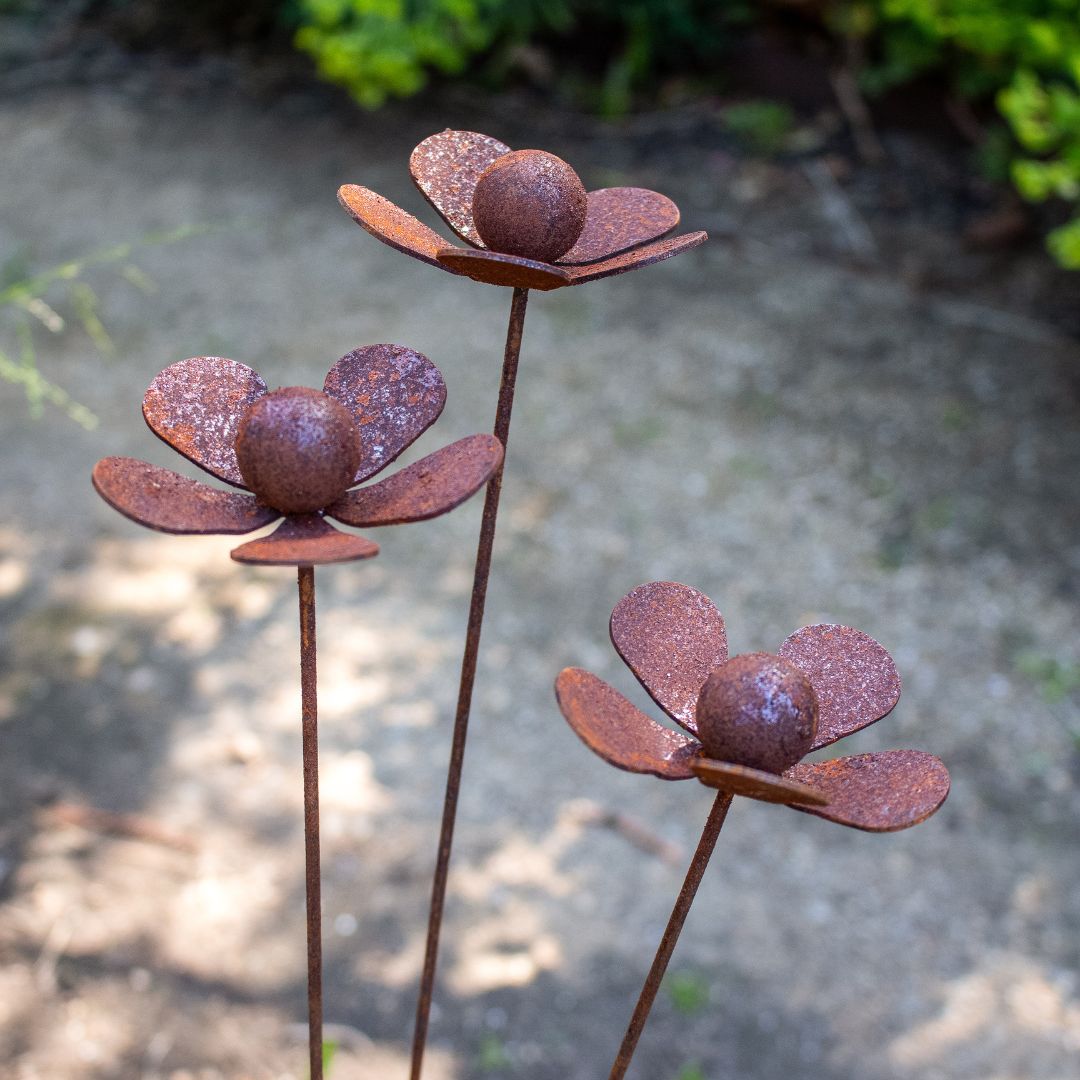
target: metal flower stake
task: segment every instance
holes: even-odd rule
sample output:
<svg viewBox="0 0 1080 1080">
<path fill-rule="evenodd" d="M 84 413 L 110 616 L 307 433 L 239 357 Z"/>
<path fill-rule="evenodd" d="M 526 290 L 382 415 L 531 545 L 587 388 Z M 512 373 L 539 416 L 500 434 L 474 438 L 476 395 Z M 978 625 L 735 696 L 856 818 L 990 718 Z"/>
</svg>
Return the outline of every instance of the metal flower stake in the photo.
<svg viewBox="0 0 1080 1080">
<path fill-rule="evenodd" d="M 529 289 L 547 291 L 624 273 L 671 257 L 705 242 L 704 231 L 668 237 L 679 223 L 679 209 L 665 196 L 647 189 L 623 187 L 586 191 L 575 171 L 562 159 L 541 150 L 513 150 L 498 140 L 476 132 L 447 130 L 423 140 L 413 151 L 409 165 L 414 183 L 453 231 L 471 247 L 455 247 L 407 212 L 363 186 L 345 185 L 338 191 L 339 202 L 360 226 L 387 245 L 433 266 L 487 284 L 514 288 L 493 432 L 504 448 L 507 443 Z M 502 480 L 500 467 L 488 485 L 482 520 L 461 673 L 412 1052 L 411 1079 L 420 1079 L 430 1012 L 447 878 Z"/>
<path fill-rule="evenodd" d="M 804 627 L 786 638 L 775 654 L 751 653 L 729 658 L 724 618 L 707 597 L 684 584 L 657 581 L 637 587 L 617 604 L 610 619 L 610 635 L 617 651 L 653 699 L 688 735 L 658 724 L 602 680 L 582 669 L 566 668 L 555 681 L 559 709 L 576 733 L 595 753 L 619 768 L 668 780 L 697 779 L 718 793 L 609 1076 L 613 1080 L 624 1077 L 734 795 L 779 803 L 850 827 L 877 832 L 897 831 L 922 822 L 939 808 L 949 792 L 949 774 L 940 759 L 919 750 L 892 750 L 800 764 L 801 758 L 881 719 L 894 708 L 900 693 L 900 678 L 889 654 L 873 638 L 846 626 L 822 624 Z"/>
<path fill-rule="evenodd" d="M 284 518 L 273 533 L 238 546 L 230 556 L 242 563 L 297 566 L 299 591 L 310 1077 L 322 1079 L 322 970 L 314 566 L 374 557 L 379 547 L 368 539 L 336 529 L 327 518 L 352 526 L 371 527 L 419 521 L 450 511 L 482 487 L 502 464 L 502 445 L 491 435 L 475 435 L 459 440 L 367 487 L 353 487 L 381 471 L 435 422 L 447 396 L 441 374 L 426 357 L 398 345 L 374 345 L 353 350 L 330 369 L 321 391 L 298 386 L 271 391 L 251 367 L 220 357 L 195 357 L 173 364 L 155 377 L 143 399 L 143 414 L 153 433 L 211 475 L 250 494 L 223 490 L 126 456 L 105 458 L 93 468 L 93 486 L 110 505 L 139 524 L 171 534 L 244 534 Z"/>
</svg>

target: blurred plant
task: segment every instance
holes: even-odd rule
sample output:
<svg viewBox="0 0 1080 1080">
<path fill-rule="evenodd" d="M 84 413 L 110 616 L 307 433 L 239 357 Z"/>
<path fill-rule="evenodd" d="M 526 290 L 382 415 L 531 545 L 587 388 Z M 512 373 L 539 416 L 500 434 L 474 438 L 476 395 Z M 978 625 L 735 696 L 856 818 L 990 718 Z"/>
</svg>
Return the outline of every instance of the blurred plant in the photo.
<svg viewBox="0 0 1080 1080">
<path fill-rule="evenodd" d="M 696 1063 L 687 1063 L 679 1071 L 675 1080 L 707 1080 L 706 1076 L 701 1067 Z"/>
<path fill-rule="evenodd" d="M 0 331 L 9 331 L 17 340 L 17 348 L 10 353 L 0 346 L 0 379 L 23 389 L 32 417 L 40 417 L 47 403 L 84 428 L 92 431 L 99 421 L 95 413 L 41 373 L 38 364 L 38 352 L 34 338 L 34 326 L 43 327 L 49 334 L 60 335 L 68 329 L 69 320 L 59 310 L 68 307 L 101 356 L 112 357 L 116 349 L 101 319 L 99 296 L 85 279 L 87 272 L 100 267 L 114 268 L 120 277 L 147 295 L 157 290 L 155 284 L 130 258 L 138 246 L 173 243 L 207 231 L 206 226 L 184 226 L 169 232 L 149 234 L 138 241 L 116 244 L 34 274 L 28 271 L 23 257 L 12 257 L 0 270 Z"/>
<path fill-rule="evenodd" d="M 698 972 L 683 971 L 669 974 L 664 981 L 665 987 L 676 1010 L 683 1015 L 692 1016 L 702 1011 L 709 1003 L 711 994 L 709 984 L 705 977 Z"/>
<path fill-rule="evenodd" d="M 1080 689 L 1080 663 L 1064 662 L 1052 657 L 1030 650 L 1016 656 L 1015 665 L 1018 671 L 1033 681 L 1037 686 L 1045 702 L 1049 704 L 1058 704 Z"/>
<path fill-rule="evenodd" d="M 727 106 L 722 113 L 724 127 L 751 151 L 768 157 L 781 151 L 795 126 L 795 115 L 792 109 L 784 103 L 765 100 L 751 100 Z"/>
</svg>

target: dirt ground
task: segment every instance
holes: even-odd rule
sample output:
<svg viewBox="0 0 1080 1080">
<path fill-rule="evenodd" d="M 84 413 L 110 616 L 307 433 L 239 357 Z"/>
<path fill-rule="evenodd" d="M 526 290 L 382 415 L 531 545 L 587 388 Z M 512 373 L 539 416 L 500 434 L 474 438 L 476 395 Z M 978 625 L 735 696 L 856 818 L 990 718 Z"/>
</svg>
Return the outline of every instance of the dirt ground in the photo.
<svg viewBox="0 0 1080 1080">
<path fill-rule="evenodd" d="M 301 1080 L 305 1073 L 303 896 L 296 604 L 292 574 L 232 564 L 227 538 L 159 537 L 128 523 L 95 498 L 87 477 L 95 459 L 118 452 L 185 469 L 141 424 L 140 396 L 157 370 L 185 356 L 217 352 L 254 365 L 272 384 L 320 384 L 325 368 L 355 345 L 392 340 L 425 351 L 445 372 L 450 403 L 417 455 L 490 425 L 509 296 L 408 260 L 359 231 L 334 202 L 339 183 L 363 182 L 432 221 L 407 177 L 407 153 L 422 136 L 451 125 L 562 152 L 593 186 L 637 182 L 679 199 L 687 226 L 714 231 L 704 249 L 636 273 L 531 300 L 467 766 L 428 1073 L 431 1079 L 589 1080 L 605 1075 L 710 803 L 704 788 L 618 773 L 582 748 L 556 711 L 551 682 L 565 664 L 585 665 L 645 702 L 606 639 L 607 614 L 625 591 L 648 579 L 680 579 L 710 594 L 726 615 L 733 652 L 774 648 L 793 628 L 814 620 L 848 622 L 879 638 L 896 657 L 906 683 L 898 710 L 842 748 L 919 747 L 941 755 L 954 775 L 950 801 L 927 825 L 893 836 L 871 836 L 745 799 L 734 806 L 637 1056 L 638 1080 L 1068 1080 L 1080 1071 L 1080 753 L 1077 477 L 1080 466 L 1080 346 L 1039 313 L 1036 256 L 974 262 L 908 191 L 908 212 L 877 210 L 818 161 L 764 164 L 659 119 L 620 130 L 557 121 L 499 103 L 396 108 L 373 118 L 300 95 L 273 99 L 135 81 L 14 91 L 0 100 L 0 253 L 39 269 L 119 241 L 186 226 L 215 226 L 174 244 L 139 244 L 126 279 L 117 263 L 87 272 L 116 355 L 97 350 L 59 292 L 67 332 L 33 331 L 42 371 L 101 417 L 88 432 L 51 410 L 33 420 L 19 390 L 0 383 L 0 1075 L 6 1080 Z M 479 509 L 477 501 L 436 522 L 383 532 L 378 560 L 318 571 L 327 1021 L 339 1048 L 331 1078 L 404 1076 Z M 144 835 L 122 837 L 71 818 L 85 806 L 135 817 Z M 17 350 L 16 320 L 8 320 L 0 349 Z"/>
</svg>

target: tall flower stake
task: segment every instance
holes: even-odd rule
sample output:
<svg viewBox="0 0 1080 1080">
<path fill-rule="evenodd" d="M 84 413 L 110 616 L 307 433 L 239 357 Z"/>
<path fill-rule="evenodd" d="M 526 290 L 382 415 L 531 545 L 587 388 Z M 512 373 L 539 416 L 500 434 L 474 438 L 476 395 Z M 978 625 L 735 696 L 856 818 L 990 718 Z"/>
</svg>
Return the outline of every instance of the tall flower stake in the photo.
<svg viewBox="0 0 1080 1080">
<path fill-rule="evenodd" d="M 142 409 L 148 425 L 160 438 L 211 475 L 251 494 L 225 491 L 133 458 L 110 457 L 98 462 L 91 475 L 95 489 L 110 505 L 139 524 L 171 534 L 244 534 L 284 518 L 273 534 L 239 545 L 230 555 L 241 563 L 297 566 L 299 592 L 310 1078 L 322 1080 L 322 971 L 314 565 L 374 557 L 379 547 L 365 538 L 337 530 L 326 518 L 359 527 L 385 526 L 433 518 L 454 508 L 485 484 L 502 463 L 502 445 L 490 435 L 473 435 L 445 447 L 375 484 L 353 489 L 386 467 L 439 417 L 446 399 L 441 373 L 426 357 L 398 345 L 373 345 L 349 352 L 327 374 L 322 391 L 294 386 L 271 391 L 253 369 L 223 357 L 196 357 L 175 363 L 155 377 L 145 395 Z"/>
<path fill-rule="evenodd" d="M 338 192 L 340 203 L 361 227 L 393 248 L 443 270 L 487 284 L 514 288 L 493 432 L 502 445 L 507 445 L 528 293 L 532 289 L 547 291 L 619 274 L 672 257 L 706 241 L 706 233 L 696 232 L 664 239 L 679 223 L 679 210 L 669 198 L 647 189 L 624 187 L 586 191 L 574 170 L 560 158 L 541 150 L 514 150 L 487 135 L 447 129 L 420 142 L 409 159 L 413 181 L 444 220 L 470 247 L 454 247 L 407 212 L 363 186 L 345 185 Z M 420 1079 L 430 1012 L 447 878 L 502 480 L 501 466 L 489 481 L 483 513 L 459 689 L 412 1052 L 411 1080 Z"/>
<path fill-rule="evenodd" d="M 804 627 L 790 635 L 774 654 L 751 653 L 729 659 L 724 619 L 707 597 L 686 585 L 657 581 L 636 588 L 619 602 L 611 615 L 610 634 L 616 649 L 663 712 L 688 732 L 688 736 L 655 722 L 602 680 L 582 669 L 566 668 L 555 681 L 559 709 L 576 733 L 595 753 L 619 768 L 668 780 L 697 779 L 718 793 L 608 1079 L 621 1080 L 626 1072 L 734 795 L 778 803 L 851 827 L 875 832 L 896 831 L 922 822 L 939 808 L 949 792 L 949 774 L 940 759 L 922 751 L 894 750 L 799 764 L 803 757 L 877 721 L 889 713 L 900 696 L 900 679 L 891 657 L 875 640 L 850 627 L 822 624 Z"/>
</svg>

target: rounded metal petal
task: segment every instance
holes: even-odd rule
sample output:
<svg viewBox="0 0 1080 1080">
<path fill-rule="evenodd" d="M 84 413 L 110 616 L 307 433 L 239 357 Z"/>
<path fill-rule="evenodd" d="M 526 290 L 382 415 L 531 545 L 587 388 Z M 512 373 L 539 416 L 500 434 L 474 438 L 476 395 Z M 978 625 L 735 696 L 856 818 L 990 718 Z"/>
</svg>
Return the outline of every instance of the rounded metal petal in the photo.
<svg viewBox="0 0 1080 1080">
<path fill-rule="evenodd" d="M 250 495 L 216 489 L 167 469 L 128 457 L 109 457 L 97 462 L 92 473 L 92 483 L 99 495 L 115 509 L 137 523 L 162 532 L 181 534 L 243 534 L 269 524 L 281 516 L 279 512 L 261 505 Z"/>
<path fill-rule="evenodd" d="M 916 750 L 895 750 L 856 755 L 817 763 L 797 765 L 786 771 L 784 776 L 822 791 L 830 799 L 826 807 L 792 805 L 797 809 L 858 829 L 879 832 L 896 831 L 916 825 L 931 816 L 944 802 L 949 792 L 950 778 L 945 765 L 934 755 Z"/>
<path fill-rule="evenodd" d="M 677 205 L 664 195 L 647 189 L 631 187 L 618 187 L 592 191 L 587 193 L 587 214 L 584 229 L 573 247 L 556 262 L 563 264 L 575 265 L 596 262 L 667 235 L 679 224 L 680 214 Z"/>
<path fill-rule="evenodd" d="M 317 514 L 289 516 L 271 535 L 248 542 L 233 550 L 230 556 L 236 561 L 249 564 L 307 566 L 344 562 L 370 558 L 378 554 L 378 546 L 366 538 L 344 533 L 336 529 Z"/>
<path fill-rule="evenodd" d="M 223 357 L 201 356 L 186 359 L 170 365 L 153 379 L 143 398 L 143 414 L 148 425 L 156 435 L 198 466 L 234 486 L 245 487 L 237 463 L 234 443 L 240 421 L 249 406 L 267 392 L 267 386 L 260 376 L 248 366 Z"/>
<path fill-rule="evenodd" d="M 823 805 L 830 801 L 826 792 L 816 790 L 813 786 L 790 780 L 787 776 L 708 758 L 700 758 L 691 765 L 695 776 L 706 786 L 768 802 L 787 804 L 797 803 Z"/>
<path fill-rule="evenodd" d="M 355 222 L 376 238 L 393 248 L 429 264 L 454 273 L 451 267 L 441 264 L 437 258 L 438 252 L 446 247 L 446 241 L 413 216 L 378 194 L 358 185 L 348 184 L 338 189 L 338 201 Z"/>
<path fill-rule="evenodd" d="M 500 466 L 503 459 L 502 445 L 494 436 L 477 434 L 451 444 L 375 484 L 349 492 L 326 509 L 327 514 L 348 525 L 359 527 L 372 527 L 426 520 L 450 511 L 467 499 L 486 483 Z"/>
<path fill-rule="evenodd" d="M 706 232 L 700 231 L 662 240 L 595 262 L 580 266 L 568 266 L 571 285 L 577 285 L 590 281 L 627 272 L 668 259 L 703 244 L 708 237 Z"/>
<path fill-rule="evenodd" d="M 473 194 L 481 174 L 498 158 L 510 151 L 510 147 L 491 137 L 476 132 L 447 129 L 424 140 L 411 152 L 409 167 L 413 180 L 425 197 L 460 237 L 479 248 L 484 246 L 475 228 L 472 215 Z"/>
<path fill-rule="evenodd" d="M 818 699 L 818 729 L 811 749 L 817 749 L 872 724 L 889 713 L 896 704 L 901 690 L 900 676 L 890 655 L 877 641 L 860 631 L 842 625 L 818 624 L 802 628 L 788 637 L 778 650 L 778 654 L 798 666 L 810 680 Z"/>
<path fill-rule="evenodd" d="M 551 264 L 516 256 L 484 250 L 446 248 L 439 253 L 439 261 L 454 272 L 487 284 L 544 291 L 549 291 L 572 283 L 568 271 Z"/>
<path fill-rule="evenodd" d="M 347 354 L 330 369 L 324 381 L 324 391 L 345 405 L 353 414 L 360 426 L 363 456 L 354 483 L 372 476 L 391 462 L 420 436 L 441 414 L 446 398 L 446 388 L 438 368 L 423 355 L 403 346 L 388 344 L 361 347 Z"/>
<path fill-rule="evenodd" d="M 618 602 L 612 613 L 610 623 L 611 639 L 617 651 L 658 705 L 683 727 L 695 734 L 697 730 L 695 714 L 698 696 L 707 678 L 729 655 L 723 617 L 707 596 L 686 585 L 673 582 L 653 582 L 639 586 Z"/>
<path fill-rule="evenodd" d="M 628 771 L 649 774 L 668 780 L 688 779 L 694 776 L 690 766 L 701 750 L 696 741 L 662 726 L 643 713 L 613 688 L 591 673 L 578 668 L 567 668 L 560 673 L 555 684 L 556 697 L 564 717 L 587 746 L 611 764 Z"/>
</svg>

